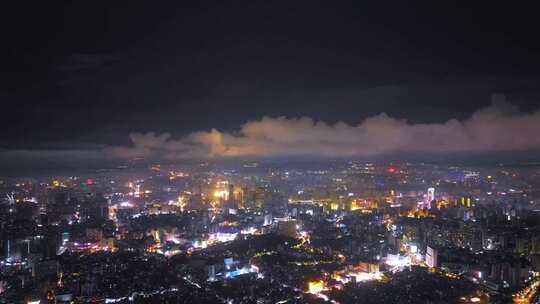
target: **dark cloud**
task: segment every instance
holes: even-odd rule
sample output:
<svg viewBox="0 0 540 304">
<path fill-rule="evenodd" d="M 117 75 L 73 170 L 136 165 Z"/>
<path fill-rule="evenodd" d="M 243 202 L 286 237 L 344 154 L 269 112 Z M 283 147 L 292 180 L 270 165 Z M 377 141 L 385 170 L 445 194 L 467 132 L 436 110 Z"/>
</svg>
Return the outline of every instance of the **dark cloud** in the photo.
<svg viewBox="0 0 540 304">
<path fill-rule="evenodd" d="M 57 69 L 64 71 L 77 71 L 86 70 L 90 69 L 97 68 L 110 64 L 119 59 L 113 55 L 107 54 L 90 54 L 80 53 L 78 54 L 74 54 L 67 56 L 63 62 L 57 65 Z"/>
<path fill-rule="evenodd" d="M 525 5 L 473 4 L 462 6 L 452 4 L 415 5 L 408 2 L 390 4 L 373 1 L 296 1 L 289 3 L 255 0 L 248 3 L 219 2 L 215 4 L 179 1 L 151 6 L 140 3 L 120 4 L 77 1 L 41 2 L 34 4 L 12 2 L 3 21 L 5 47 L 0 49 L 2 65 L 0 96 L 5 114 L 0 123 L 1 147 L 13 149 L 56 148 L 56 142 L 87 142 L 118 146 L 129 145 L 129 132 L 171 132 L 173 139 L 186 138 L 195 131 L 215 128 L 230 135 L 247 121 L 258 121 L 263 117 L 308 117 L 334 126 L 339 120 L 350 126 L 357 126 L 360 121 L 383 112 L 396 119 L 407 119 L 408 125 L 439 123 L 453 118 L 463 122 L 477 109 L 487 106 L 491 92 L 504 92 L 520 110 L 529 112 L 539 107 L 540 93 L 540 40 L 535 39 L 539 21 L 535 10 Z M 187 152 L 200 144 L 187 142 Z"/>
</svg>

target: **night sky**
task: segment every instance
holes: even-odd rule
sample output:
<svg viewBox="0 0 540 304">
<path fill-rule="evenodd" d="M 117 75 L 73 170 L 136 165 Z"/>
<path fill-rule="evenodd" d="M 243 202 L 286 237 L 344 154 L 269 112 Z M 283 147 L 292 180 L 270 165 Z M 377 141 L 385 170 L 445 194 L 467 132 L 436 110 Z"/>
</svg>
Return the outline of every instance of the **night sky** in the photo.
<svg viewBox="0 0 540 304">
<path fill-rule="evenodd" d="M 4 8 L 2 47 L 2 82 L 0 93 L 3 109 L 0 138 L 3 148 L 8 150 L 81 149 L 100 147 L 129 146 L 132 132 L 168 132 L 175 139 L 215 128 L 224 132 L 238 132 L 245 122 L 259 120 L 266 116 L 296 118 L 305 116 L 331 124 L 341 121 L 353 126 L 384 111 L 391 118 L 405 119 L 410 123 L 443 123 L 450 119 L 467 120 L 476 110 L 490 106 L 493 93 L 504 93 L 507 100 L 523 112 L 530 113 L 540 108 L 540 42 L 537 31 L 540 27 L 536 9 L 507 2 L 502 7 L 490 2 L 474 5 L 465 1 L 462 6 L 436 1 L 430 4 L 412 5 L 406 1 L 353 1 L 349 2 L 317 1 L 230 1 L 193 3 L 186 7 L 184 1 L 167 3 L 147 2 L 41 1 L 40 4 Z M 181 147 L 166 148 L 182 153 L 187 148 Z"/>
</svg>

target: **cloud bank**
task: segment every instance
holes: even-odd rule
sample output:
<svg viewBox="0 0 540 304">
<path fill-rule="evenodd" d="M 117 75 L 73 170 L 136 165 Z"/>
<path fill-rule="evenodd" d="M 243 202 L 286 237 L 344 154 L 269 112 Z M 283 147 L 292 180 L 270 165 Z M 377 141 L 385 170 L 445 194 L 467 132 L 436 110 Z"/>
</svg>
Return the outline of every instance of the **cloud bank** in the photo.
<svg viewBox="0 0 540 304">
<path fill-rule="evenodd" d="M 259 120 L 247 122 L 236 132 L 222 132 L 215 129 L 192 133 L 180 139 L 172 139 L 169 133 L 157 134 L 152 132 L 143 134 L 135 132 L 129 135 L 134 146 L 109 148 L 108 152 L 115 156 L 126 157 L 158 157 L 166 159 L 193 159 L 216 158 L 308 156 L 323 157 L 368 157 L 394 153 L 436 153 L 523 151 L 540 149 L 540 109 L 531 113 L 521 113 L 511 105 L 507 103 L 502 95 L 495 95 L 491 106 L 479 110 L 472 114 L 469 119 L 461 121 L 453 119 L 443 123 L 421 124 L 411 124 L 405 120 L 393 118 L 383 113 L 366 119 L 355 126 L 341 122 L 330 124 L 308 118 L 265 117 Z"/>
</svg>

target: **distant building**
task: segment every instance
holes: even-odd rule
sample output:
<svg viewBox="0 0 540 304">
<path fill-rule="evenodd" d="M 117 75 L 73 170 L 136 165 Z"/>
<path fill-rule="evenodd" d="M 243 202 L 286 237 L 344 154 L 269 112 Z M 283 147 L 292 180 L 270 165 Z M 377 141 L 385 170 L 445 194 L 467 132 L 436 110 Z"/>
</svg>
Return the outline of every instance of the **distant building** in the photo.
<svg viewBox="0 0 540 304">
<path fill-rule="evenodd" d="M 427 199 L 426 204 L 428 209 L 431 209 L 432 202 L 435 201 L 435 188 L 431 187 L 427 189 Z"/>
<path fill-rule="evenodd" d="M 103 239 L 103 230 L 100 228 L 86 228 L 86 236 L 89 241 L 96 242 L 101 242 Z"/>
<path fill-rule="evenodd" d="M 264 214 L 264 219 L 263 226 L 267 226 L 272 224 L 273 220 L 272 214 L 266 214 L 265 216 Z"/>
<path fill-rule="evenodd" d="M 55 189 L 54 196 L 53 203 L 47 206 L 47 210 L 48 220 L 51 223 L 58 223 L 62 221 L 67 221 L 69 222 L 72 218 L 75 211 L 74 207 L 77 203 L 75 198 L 71 197 L 71 195 L 69 191 L 62 189 Z"/>
<path fill-rule="evenodd" d="M 229 184 L 229 188 L 228 193 L 226 204 L 226 208 L 235 210 L 238 209 L 238 201 L 235 197 L 234 192 L 234 186 L 233 184 Z"/>
<path fill-rule="evenodd" d="M 435 249 L 429 246 L 428 245 L 426 252 L 426 263 L 429 267 L 434 268 L 438 266 L 438 251 Z"/>
<path fill-rule="evenodd" d="M 216 266 L 214 265 L 208 265 L 207 270 L 208 268 L 208 281 L 215 281 L 216 279 Z"/>
<path fill-rule="evenodd" d="M 88 201 L 84 204 L 83 213 L 83 217 L 87 220 L 104 220 L 108 219 L 109 215 L 109 207 L 108 200 L 101 195 L 97 195 Z"/>
<path fill-rule="evenodd" d="M 280 235 L 291 237 L 295 238 L 297 234 L 297 230 L 296 228 L 297 224 L 297 220 L 290 220 L 286 221 L 279 221 L 277 227 L 277 233 Z"/>
<path fill-rule="evenodd" d="M 47 277 L 56 276 L 59 270 L 59 265 L 58 261 L 54 260 L 44 260 L 46 261 L 38 262 L 33 265 L 32 270 L 32 275 L 35 277 L 42 278 Z"/>
</svg>

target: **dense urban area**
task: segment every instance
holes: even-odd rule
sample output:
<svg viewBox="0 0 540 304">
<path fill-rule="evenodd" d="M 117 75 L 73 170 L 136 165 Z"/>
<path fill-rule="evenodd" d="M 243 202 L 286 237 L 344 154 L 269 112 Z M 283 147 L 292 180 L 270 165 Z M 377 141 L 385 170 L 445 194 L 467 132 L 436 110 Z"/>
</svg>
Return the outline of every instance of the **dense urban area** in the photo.
<svg viewBox="0 0 540 304">
<path fill-rule="evenodd" d="M 185 165 L 151 165 L 137 168 L 129 166 L 69 175 L 0 179 L 0 303 L 388 303 L 540 303 L 540 165 L 533 163 L 477 165 L 454 165 L 430 163 L 372 163 L 356 161 L 329 161 L 324 163 L 281 164 L 269 162 L 240 162 L 233 164 L 200 163 Z"/>
</svg>

